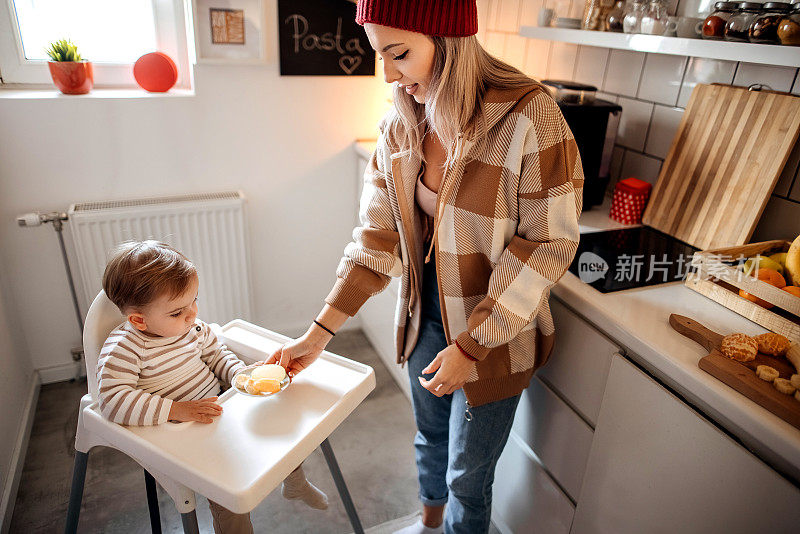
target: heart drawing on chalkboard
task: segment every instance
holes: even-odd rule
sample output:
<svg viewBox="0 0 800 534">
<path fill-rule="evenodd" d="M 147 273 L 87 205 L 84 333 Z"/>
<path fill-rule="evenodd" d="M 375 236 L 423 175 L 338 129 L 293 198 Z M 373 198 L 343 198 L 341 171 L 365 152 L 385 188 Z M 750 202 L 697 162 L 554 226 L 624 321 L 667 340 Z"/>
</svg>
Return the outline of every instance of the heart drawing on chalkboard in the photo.
<svg viewBox="0 0 800 534">
<path fill-rule="evenodd" d="M 339 61 L 339 65 L 346 74 L 350 75 L 357 69 L 363 59 L 359 56 L 349 56 L 345 55 L 340 57 Z"/>
</svg>

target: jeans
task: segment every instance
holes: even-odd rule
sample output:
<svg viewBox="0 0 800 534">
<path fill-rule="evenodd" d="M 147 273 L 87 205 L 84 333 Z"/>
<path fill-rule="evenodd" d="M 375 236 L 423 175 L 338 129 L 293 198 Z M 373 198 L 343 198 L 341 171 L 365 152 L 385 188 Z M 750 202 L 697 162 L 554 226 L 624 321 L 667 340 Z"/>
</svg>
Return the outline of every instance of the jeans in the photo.
<svg viewBox="0 0 800 534">
<path fill-rule="evenodd" d="M 428 506 L 440 506 L 448 503 L 444 523 L 445 534 L 477 534 L 489 532 L 493 482 L 496 463 L 507 441 L 520 395 L 476 407 L 468 406 L 463 388 L 438 398 L 420 385 L 417 377 L 422 375 L 421 371 L 447 346 L 440 308 L 434 257 L 424 268 L 421 300 L 422 308 L 419 339 L 408 361 L 414 414 L 418 430 L 414 439 L 421 502 Z"/>
</svg>

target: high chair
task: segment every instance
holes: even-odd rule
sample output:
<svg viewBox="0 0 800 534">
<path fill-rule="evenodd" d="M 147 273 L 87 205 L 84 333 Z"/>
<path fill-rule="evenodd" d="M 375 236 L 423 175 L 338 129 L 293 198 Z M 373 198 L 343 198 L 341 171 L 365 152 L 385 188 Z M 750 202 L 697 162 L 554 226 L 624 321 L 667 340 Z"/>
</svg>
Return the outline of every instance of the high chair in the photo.
<svg viewBox="0 0 800 534">
<path fill-rule="evenodd" d="M 190 422 L 141 427 L 119 425 L 104 418 L 99 410 L 96 368 L 101 348 L 112 329 L 126 320 L 102 290 L 94 300 L 87 314 L 83 339 L 87 374 L 88 392 L 81 400 L 76 434 L 74 470 L 65 531 L 69 534 L 77 532 L 89 450 L 98 445 L 113 447 L 129 456 L 143 467 L 152 531 L 161 532 L 155 481 L 170 495 L 181 515 L 184 533 L 198 534 L 195 493 L 199 493 L 236 513 L 246 513 L 254 508 L 317 447 L 321 448 L 355 533 L 364 532 L 327 437 L 375 388 L 374 370 L 370 367 L 324 351 L 314 364 L 295 377 L 290 387 L 272 398 L 256 399 L 239 394 L 232 388 L 220 395 L 218 402 L 224 406 L 224 413 L 207 425 Z M 234 320 L 222 327 L 214 326 L 217 336 L 246 363 L 258 361 L 289 338 L 240 320 Z"/>
</svg>

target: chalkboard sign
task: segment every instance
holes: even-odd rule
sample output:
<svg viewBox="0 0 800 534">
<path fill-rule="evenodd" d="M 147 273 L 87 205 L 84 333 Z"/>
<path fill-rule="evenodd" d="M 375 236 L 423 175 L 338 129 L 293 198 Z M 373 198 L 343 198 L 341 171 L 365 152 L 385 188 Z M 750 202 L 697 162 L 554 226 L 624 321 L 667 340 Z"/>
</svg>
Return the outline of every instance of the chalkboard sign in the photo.
<svg viewBox="0 0 800 534">
<path fill-rule="evenodd" d="M 356 5 L 348 0 L 278 0 L 279 19 L 280 75 L 375 75 L 375 52 L 370 46 L 363 28 L 355 22 Z"/>
</svg>

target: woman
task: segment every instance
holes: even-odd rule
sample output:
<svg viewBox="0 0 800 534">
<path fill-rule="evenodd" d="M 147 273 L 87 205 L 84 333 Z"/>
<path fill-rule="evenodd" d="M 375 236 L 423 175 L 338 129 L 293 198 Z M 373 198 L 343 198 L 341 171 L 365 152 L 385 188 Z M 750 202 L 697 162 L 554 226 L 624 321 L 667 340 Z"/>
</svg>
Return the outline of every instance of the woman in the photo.
<svg viewBox="0 0 800 534">
<path fill-rule="evenodd" d="M 337 270 L 337 280 L 320 314 L 302 337 L 286 344 L 270 357 L 296 374 L 314 361 L 347 318 L 354 315 L 369 297 L 385 289 L 391 276 L 403 276 L 395 323 L 398 364 L 408 363 L 417 433 L 414 441 L 423 509 L 421 521 L 407 532 L 487 532 L 490 523 L 491 491 L 496 462 L 505 445 L 521 392 L 551 352 L 555 333 L 548 304 L 549 289 L 565 272 L 577 249 L 583 175 L 575 141 L 555 102 L 537 82 L 485 52 L 477 41 L 477 12 L 474 0 L 358 0 L 357 18 L 384 64 L 385 82 L 394 84 L 394 106 L 381 123 L 378 145 L 368 164 L 361 204 L 361 222 Z"/>
</svg>

